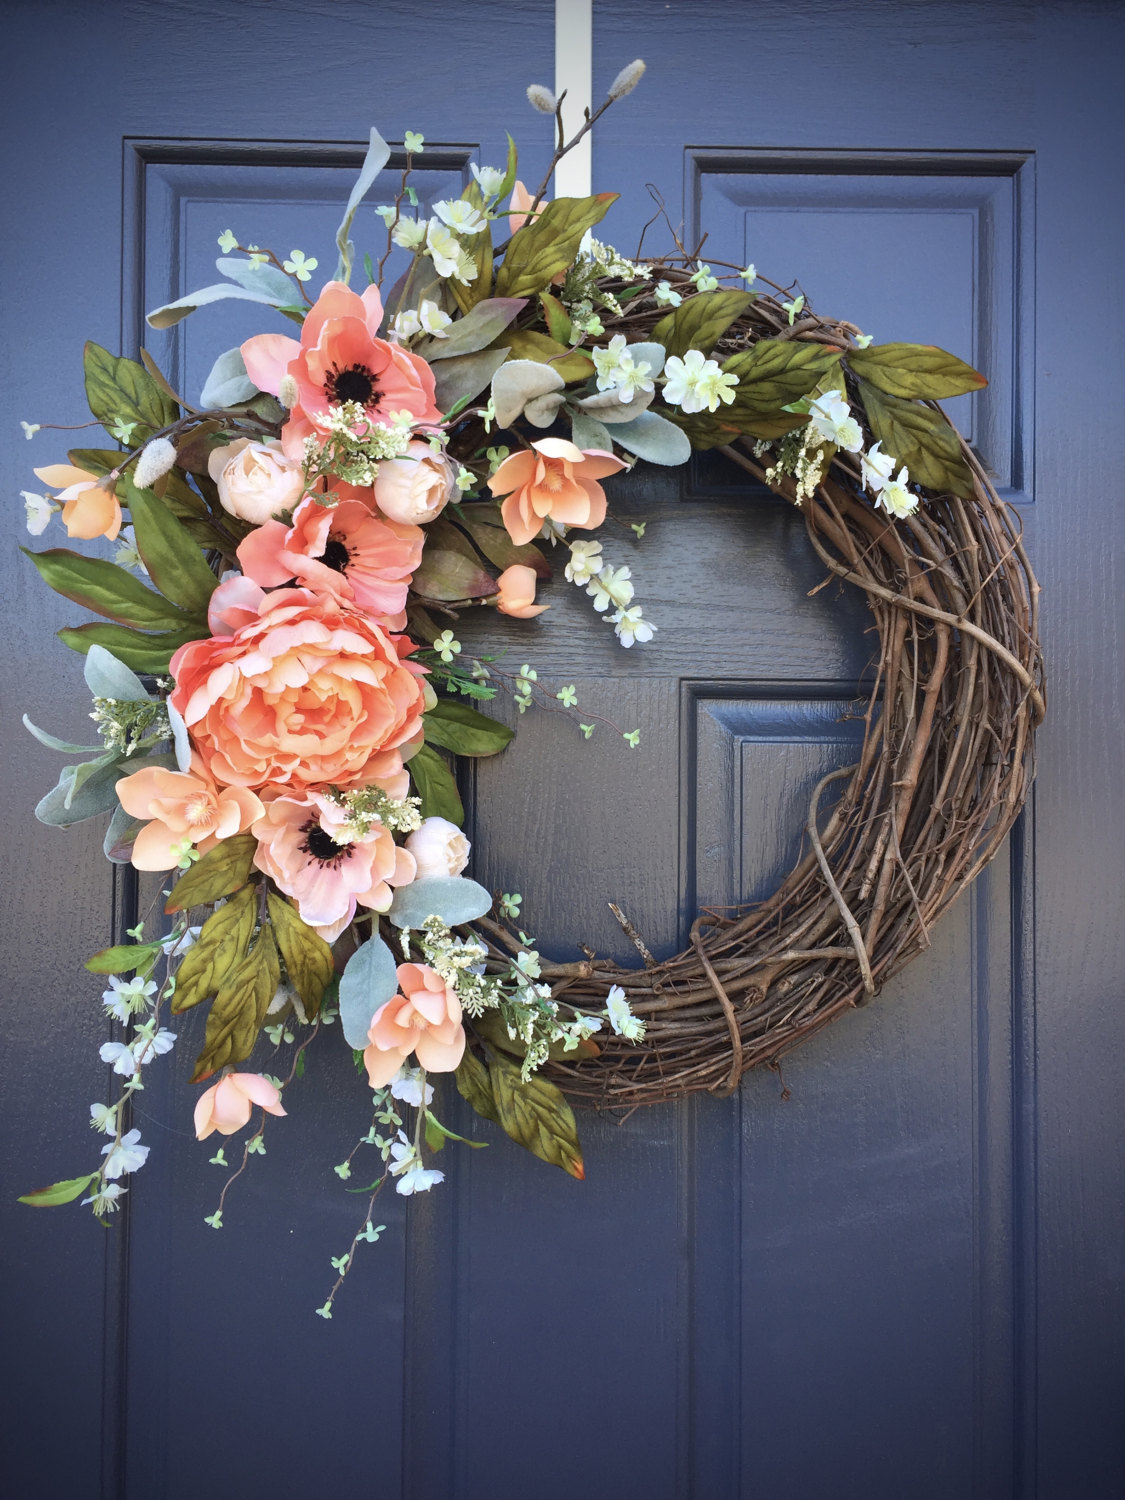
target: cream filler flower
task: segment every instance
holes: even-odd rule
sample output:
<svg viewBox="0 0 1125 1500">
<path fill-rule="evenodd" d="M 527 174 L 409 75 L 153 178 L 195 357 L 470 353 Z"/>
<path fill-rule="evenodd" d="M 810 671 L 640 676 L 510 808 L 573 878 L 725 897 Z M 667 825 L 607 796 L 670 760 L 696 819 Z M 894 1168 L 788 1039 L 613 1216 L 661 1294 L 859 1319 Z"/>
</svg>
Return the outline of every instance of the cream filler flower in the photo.
<svg viewBox="0 0 1125 1500">
<path fill-rule="evenodd" d="M 476 278 L 476 268 L 472 258 L 467 255 L 454 232 L 437 218 L 431 218 L 427 224 L 425 237 L 426 249 L 439 276 L 444 279 L 453 278 L 465 285 Z"/>
<path fill-rule="evenodd" d="M 823 439 L 848 452 L 860 452 L 863 446 L 863 434 L 858 422 L 853 418 L 847 400 L 837 391 L 828 391 L 810 401 L 810 426 Z"/>
<path fill-rule="evenodd" d="M 729 405 L 734 399 L 734 388 L 738 383 L 738 377 L 732 373 L 723 373 L 717 361 L 705 357 L 701 351 L 691 348 L 682 359 L 674 355 L 668 359 L 665 366 L 664 398 L 670 404 L 680 406 L 686 414 L 717 410 L 721 402 Z"/>
<path fill-rule="evenodd" d="M 603 566 L 602 551 L 602 543 L 597 541 L 577 541 L 567 543 L 570 550 L 570 560 L 566 565 L 564 573 L 567 580 L 580 587 L 587 585 L 598 573 Z"/>
<path fill-rule="evenodd" d="M 650 392 L 654 390 L 651 365 L 643 360 L 637 363 L 628 348 L 624 334 L 616 334 L 605 349 L 596 349 L 591 352 L 597 374 L 597 390 L 602 391 L 617 391 L 622 402 L 627 404 L 636 392 Z"/>
<path fill-rule="evenodd" d="M 433 203 L 433 212 L 441 221 L 459 234 L 476 235 L 486 227 L 486 221 L 480 211 L 471 204 L 462 200 L 444 200 Z"/>
</svg>

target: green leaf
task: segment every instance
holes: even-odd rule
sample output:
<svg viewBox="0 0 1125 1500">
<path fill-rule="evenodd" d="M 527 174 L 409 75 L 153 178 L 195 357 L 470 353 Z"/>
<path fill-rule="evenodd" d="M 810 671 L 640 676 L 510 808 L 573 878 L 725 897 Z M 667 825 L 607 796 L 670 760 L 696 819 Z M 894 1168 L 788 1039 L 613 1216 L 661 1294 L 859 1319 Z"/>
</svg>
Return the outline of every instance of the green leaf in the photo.
<svg viewBox="0 0 1125 1500">
<path fill-rule="evenodd" d="M 652 330 L 652 338 L 664 346 L 668 356 L 682 356 L 690 349 L 697 349 L 707 356 L 729 327 L 746 309 L 754 299 L 752 293 L 728 289 L 696 294 L 659 320 Z"/>
<path fill-rule="evenodd" d="M 549 337 L 568 346 L 571 340 L 572 320 L 566 309 L 557 297 L 547 292 L 542 292 L 539 297 L 539 301 Z"/>
<path fill-rule="evenodd" d="M 516 181 L 518 160 L 516 144 L 510 133 L 506 132 L 508 144 L 505 175 L 497 194 L 498 201 L 510 194 Z"/>
<path fill-rule="evenodd" d="M 426 741 L 456 754 L 475 757 L 494 755 L 502 751 L 514 736 L 514 730 L 481 713 L 469 705 L 450 699 L 440 699 L 435 707 L 425 714 L 423 719 Z"/>
<path fill-rule="evenodd" d="M 965 362 L 937 347 L 904 343 L 891 343 L 847 351 L 847 360 L 853 371 L 882 392 L 898 398 L 940 400 L 979 390 L 988 384 L 987 379 Z"/>
<path fill-rule="evenodd" d="M 532 329 L 508 329 L 501 337 L 501 341 L 510 348 L 510 359 L 531 361 L 545 365 L 556 372 L 566 384 L 583 381 L 593 374 L 595 367 L 591 358 L 581 351 L 570 351 L 567 345 Z"/>
<path fill-rule="evenodd" d="M 529 296 L 543 291 L 557 273 L 570 267 L 578 252 L 584 232 L 600 221 L 619 195 L 605 193 L 583 198 L 557 198 L 512 236 L 496 279 L 496 295 L 501 296 Z"/>
<path fill-rule="evenodd" d="M 427 1143 L 432 1151 L 436 1151 L 441 1149 L 446 1139 L 453 1140 L 475 1149 L 484 1149 L 489 1143 L 469 1139 L 450 1130 L 427 1109 L 425 1115 L 425 1128 Z"/>
<path fill-rule="evenodd" d="M 142 365 L 123 357 L 116 357 L 95 343 L 88 341 L 83 352 L 86 396 L 92 415 L 108 429 L 117 420 L 136 423 L 136 428 L 131 441 L 134 446 L 155 431 L 176 422 L 180 410 L 164 393 Z"/>
<path fill-rule="evenodd" d="M 137 549 L 155 585 L 167 598 L 190 614 L 205 618 L 211 595 L 219 582 L 207 564 L 198 546 L 184 526 L 151 491 L 138 489 L 127 473 L 123 478 Z"/>
<path fill-rule="evenodd" d="M 300 997 L 307 1017 L 312 1020 L 318 1012 L 325 992 L 335 972 L 331 948 L 321 935 L 305 924 L 289 902 L 269 891 L 267 899 L 274 932 L 289 979 Z"/>
<path fill-rule="evenodd" d="M 722 365 L 723 372 L 738 375 L 739 384 L 734 393 L 735 401 L 721 412 L 723 420 L 735 423 L 741 418 L 776 413 L 778 409 L 806 395 L 840 359 L 840 351 L 817 344 L 775 339 L 761 341 L 752 348 L 729 357 Z"/>
<path fill-rule="evenodd" d="M 459 876 L 424 877 L 396 890 L 387 915 L 392 923 L 401 928 L 420 929 L 429 917 L 436 916 L 447 926 L 452 927 L 464 924 L 486 914 L 492 908 L 492 899 L 488 891 L 474 880 Z"/>
<path fill-rule="evenodd" d="M 396 993 L 398 985 L 396 959 L 389 947 L 376 933 L 360 945 L 347 962 L 339 982 L 339 1014 L 345 1041 L 354 1049 L 361 1050 L 368 1045 L 368 1033 L 375 1012 Z"/>
<path fill-rule="evenodd" d="M 454 1075 L 458 1091 L 478 1115 L 487 1120 L 500 1123 L 488 1071 L 471 1050 L 467 1048 Z"/>
<path fill-rule="evenodd" d="M 70 648 L 85 654 L 93 643 L 103 645 L 120 661 L 135 671 L 152 675 L 167 673 L 171 657 L 178 648 L 189 641 L 206 637 L 206 626 L 196 624 L 178 630 L 149 635 L 121 625 L 92 623 L 75 627 L 64 627 L 57 632 L 59 639 Z"/>
<path fill-rule="evenodd" d="M 530 566 L 539 578 L 550 577 L 550 566 L 544 554 L 533 544 L 518 545 L 512 541 L 500 517 L 500 506 L 498 502 L 472 502 L 461 507 L 455 518 L 455 524 L 467 532 L 478 549 L 493 566 L 501 570 L 513 565 Z"/>
<path fill-rule="evenodd" d="M 257 904 L 257 886 L 246 886 L 204 922 L 199 937 L 186 953 L 177 971 L 171 1009 L 177 1014 L 194 1006 L 216 992 L 228 974 L 241 963 L 254 928 Z"/>
<path fill-rule="evenodd" d="M 280 981 L 280 967 L 277 947 L 272 928 L 267 925 L 262 927 L 253 950 L 227 972 L 216 994 L 206 1021 L 204 1047 L 196 1062 L 190 1082 L 201 1082 L 221 1068 L 243 1060 L 250 1055 Z"/>
<path fill-rule="evenodd" d="M 444 338 L 434 338 L 419 346 L 416 351 L 431 364 L 450 358 L 478 352 L 493 344 L 528 303 L 524 298 L 488 298 L 478 302 L 462 317 L 454 322 L 447 330 Z"/>
<path fill-rule="evenodd" d="M 134 574 L 112 562 L 78 553 L 66 548 L 57 548 L 37 553 L 21 546 L 21 550 L 33 562 L 45 582 L 55 591 L 84 608 L 123 624 L 153 630 L 176 629 L 187 623 L 188 617 L 160 594 L 144 586 Z"/>
<path fill-rule="evenodd" d="M 423 817 L 440 816 L 460 826 L 464 823 L 464 811 L 454 778 L 448 766 L 436 749 L 424 744 L 411 758 L 407 765 L 416 794 L 421 798 L 421 810 Z"/>
<path fill-rule="evenodd" d="M 941 414 L 926 406 L 887 395 L 861 378 L 859 392 L 874 436 L 881 443 L 883 451 L 908 468 L 911 480 L 935 492 L 947 492 L 965 498 L 972 498 L 975 490 L 972 475 L 962 456 L 957 434 Z"/>
<path fill-rule="evenodd" d="M 99 1174 L 95 1172 L 84 1177 L 59 1181 L 49 1186 L 20 1197 L 17 1201 L 34 1207 L 58 1206 L 75 1200 L 96 1180 Z"/>
<path fill-rule="evenodd" d="M 241 889 L 249 879 L 257 845 L 253 834 L 243 833 L 223 840 L 204 855 L 178 879 L 165 905 L 165 912 L 170 914 L 217 901 Z"/>
<path fill-rule="evenodd" d="M 68 462 L 99 478 L 103 477 L 115 468 L 124 456 L 122 450 L 75 449 L 68 452 Z"/>
<path fill-rule="evenodd" d="M 573 1111 L 558 1088 L 537 1074 L 524 1083 L 519 1065 L 499 1052 L 489 1051 L 489 1075 L 499 1122 L 511 1138 L 547 1163 L 555 1165 L 581 1181 L 585 1175 Z"/>
<path fill-rule="evenodd" d="M 117 945 L 101 950 L 86 961 L 84 968 L 93 973 L 112 974 L 130 972 L 149 966 L 161 952 L 161 945 L 158 941 L 149 943 Z"/>
</svg>

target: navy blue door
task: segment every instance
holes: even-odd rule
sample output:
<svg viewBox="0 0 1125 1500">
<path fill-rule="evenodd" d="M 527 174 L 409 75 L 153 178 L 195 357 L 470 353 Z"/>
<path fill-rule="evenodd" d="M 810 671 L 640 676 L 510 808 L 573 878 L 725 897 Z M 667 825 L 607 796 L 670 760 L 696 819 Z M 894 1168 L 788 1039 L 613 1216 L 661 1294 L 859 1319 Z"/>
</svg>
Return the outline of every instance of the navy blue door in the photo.
<svg viewBox="0 0 1125 1500">
<path fill-rule="evenodd" d="M 1118 743 L 1121 359 L 1120 7 L 1064 4 L 596 0 L 595 95 L 638 52 L 650 73 L 594 138 L 594 189 L 625 191 L 603 231 L 628 254 L 653 209 L 643 184 L 657 183 L 687 242 L 758 268 L 877 337 L 941 343 L 987 372 L 989 389 L 953 409 L 1020 514 L 1043 587 L 1051 703 L 1034 800 L 1006 849 L 933 935 L 933 947 L 879 997 L 725 1102 L 708 1099 L 582 1122 L 588 1180 L 574 1184 L 473 1121 L 491 1149 L 443 1161 L 449 1180 L 423 1201 L 386 1205 L 387 1233 L 349 1276 L 330 1324 L 312 1315 L 355 1228 L 356 1204 L 332 1170 L 367 1126 L 347 1051 L 324 1046 L 215 1234 L 205 1223 L 222 1177 L 190 1135 L 191 1091 L 164 1066 L 141 1097 L 152 1154 L 111 1234 L 74 1211 L 34 1214 L 11 1201 L 29 1186 L 74 1172 L 91 1151 L 85 1102 L 103 1097 L 99 985 L 80 966 L 121 918 L 97 828 L 58 833 L 30 821 L 54 770 L 17 727 L 19 711 L 77 739 L 83 720 L 79 665 L 49 635 L 72 615 L 6 550 L 3 1099 L 6 1494 L 172 1500 L 200 1493 L 285 1500 L 349 1493 L 407 1500 L 661 1500 L 789 1495 L 806 1500 L 1111 1500 L 1123 1493 L 1120 1131 L 1122 800 Z M 5 492 L 14 497 L 61 443 L 19 438 L 18 420 L 82 421 L 81 339 L 133 352 L 141 336 L 190 393 L 220 350 L 261 327 L 259 318 L 200 313 L 176 337 L 144 331 L 142 312 L 206 281 L 221 229 L 330 258 L 330 238 L 368 126 L 426 134 L 420 191 L 447 197 L 474 161 L 497 163 L 510 128 L 536 181 L 547 134 L 522 92 L 554 75 L 552 4 L 100 4 L 12 6 L 5 105 L 9 226 L 3 251 Z M 716 460 L 618 485 L 614 508 L 649 527 L 607 543 L 660 628 L 654 643 L 623 654 L 560 577 L 545 621 L 461 637 L 498 644 L 642 738 L 636 752 L 532 712 L 511 749 L 468 782 L 478 879 L 524 895 L 524 923 L 559 957 L 581 942 L 630 956 L 605 901 L 618 900 L 655 950 L 681 948 L 695 908 L 762 895 L 795 860 L 809 787 L 852 752 L 847 710 L 871 655 L 863 602 L 822 583 L 798 514 Z"/>
</svg>

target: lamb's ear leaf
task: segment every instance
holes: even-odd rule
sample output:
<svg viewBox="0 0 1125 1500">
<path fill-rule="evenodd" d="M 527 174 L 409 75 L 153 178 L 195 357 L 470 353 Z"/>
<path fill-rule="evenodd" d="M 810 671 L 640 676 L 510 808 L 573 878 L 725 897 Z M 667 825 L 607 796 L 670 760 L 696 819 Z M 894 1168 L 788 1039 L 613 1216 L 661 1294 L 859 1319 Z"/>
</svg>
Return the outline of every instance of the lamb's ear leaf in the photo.
<svg viewBox="0 0 1125 1500">
<path fill-rule="evenodd" d="M 356 948 L 345 967 L 339 983 L 339 1014 L 345 1040 L 350 1047 L 361 1051 L 368 1043 L 368 1033 L 375 1012 L 397 992 L 397 967 L 394 955 L 385 942 L 376 934 Z"/>
<path fill-rule="evenodd" d="M 351 223 L 360 204 L 389 160 L 391 149 L 373 125 L 370 132 L 368 149 L 358 177 L 354 185 L 336 234 L 336 240 L 339 256 L 335 279 L 347 284 L 350 280 L 355 250 L 355 246 L 349 237 Z"/>
</svg>

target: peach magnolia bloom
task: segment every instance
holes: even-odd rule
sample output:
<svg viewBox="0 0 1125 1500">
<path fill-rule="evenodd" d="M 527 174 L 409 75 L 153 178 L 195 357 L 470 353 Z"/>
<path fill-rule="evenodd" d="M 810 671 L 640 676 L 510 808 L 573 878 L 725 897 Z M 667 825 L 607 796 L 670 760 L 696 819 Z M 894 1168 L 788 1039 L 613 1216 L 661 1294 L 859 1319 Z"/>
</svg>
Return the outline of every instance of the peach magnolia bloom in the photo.
<svg viewBox="0 0 1125 1500">
<path fill-rule="evenodd" d="M 247 830 L 262 813 L 262 804 L 254 793 L 242 787 L 217 787 L 198 757 L 193 756 L 191 771 L 186 773 L 155 767 L 146 767 L 116 782 L 118 799 L 128 816 L 147 821 L 136 837 L 130 860 L 136 869 L 162 871 L 176 868 L 185 840 L 204 854 L 222 840 Z"/>
<path fill-rule="evenodd" d="M 501 573 L 498 580 L 499 593 L 496 607 L 500 612 L 516 618 L 531 618 L 548 609 L 550 605 L 542 604 L 536 605 L 534 601 L 537 579 L 534 569 L 528 566 L 516 564 L 510 566 Z"/>
<path fill-rule="evenodd" d="M 322 503 L 311 495 L 298 506 L 291 526 L 270 519 L 245 538 L 236 551 L 245 576 L 264 587 L 277 587 L 294 578 L 298 584 L 356 605 L 388 628 L 401 629 L 405 627 L 405 607 L 409 583 L 420 562 L 425 538 L 421 528 L 376 516 L 360 499 L 345 499 L 334 505 Z"/>
<path fill-rule="evenodd" d="M 398 966 L 397 973 L 400 991 L 376 1011 L 369 1032 L 369 1046 L 363 1051 L 370 1087 L 381 1088 L 388 1084 L 412 1051 L 418 1064 L 430 1072 L 454 1071 L 464 1055 L 466 1040 L 461 1020 L 461 1005 L 455 993 L 434 969 L 424 964 L 405 963 Z"/>
<path fill-rule="evenodd" d="M 239 576 L 214 591 L 211 621 L 231 632 L 187 643 L 174 654 L 170 666 L 177 683 L 170 700 L 182 715 L 206 769 L 219 784 L 257 789 L 269 783 L 296 786 L 386 784 L 402 772 L 403 751 L 422 742 L 423 666 L 402 660 L 417 648 L 406 636 L 392 635 L 358 611 L 332 597 L 293 587 L 266 592 Z"/>
<path fill-rule="evenodd" d="M 242 344 L 241 351 L 249 376 L 262 390 L 278 396 L 286 374 L 294 381 L 297 393 L 281 435 L 284 452 L 293 460 L 303 460 L 305 440 L 327 430 L 328 408 L 348 402 L 358 402 L 369 421 L 386 421 L 393 412 L 409 411 L 418 424 L 437 423 L 441 415 L 436 405 L 434 377 L 427 362 L 409 350 L 376 336 L 384 312 L 378 288 L 370 285 L 360 296 L 340 281 L 328 282 L 304 321 L 300 341 L 278 334 L 256 335 Z"/>
<path fill-rule="evenodd" d="M 203 1140 L 216 1131 L 229 1136 L 248 1123 L 255 1104 L 274 1116 L 285 1116 L 286 1112 L 281 1106 L 279 1089 L 263 1075 L 246 1073 L 230 1073 L 204 1092 L 197 1101 L 194 1112 L 194 1123 L 197 1139 Z"/>
<path fill-rule="evenodd" d="M 303 465 L 284 456 L 280 442 L 276 440 L 261 442 L 250 439 L 239 439 L 212 450 L 207 460 L 208 473 L 216 485 L 221 505 L 228 513 L 255 526 L 263 524 L 279 512 L 293 510 L 306 492 Z"/>
<path fill-rule="evenodd" d="M 530 448 L 507 457 L 488 481 L 493 495 L 506 495 L 501 507 L 502 518 L 511 538 L 519 545 L 528 543 L 541 532 L 544 519 L 583 529 L 595 529 L 605 518 L 607 498 L 598 480 L 626 467 L 624 461 L 603 450 L 582 450 L 569 440 L 550 437 L 534 441 Z"/>
<path fill-rule="evenodd" d="M 353 919 L 358 904 L 381 913 L 390 907 L 394 887 L 410 883 L 415 878 L 415 857 L 395 844 L 392 833 L 376 820 L 365 838 L 356 838 L 346 824 L 346 809 L 323 793 L 313 791 L 302 795 L 271 788 L 263 794 L 264 809 L 252 830 L 259 842 L 253 863 L 273 879 L 280 889 L 295 900 L 302 920 L 319 931 L 327 941 L 334 941 Z"/>
<path fill-rule="evenodd" d="M 514 183 L 509 205 L 508 228 L 511 234 L 516 233 L 529 219 L 528 211 L 531 207 L 533 200 L 531 193 L 520 179 Z M 537 218 L 547 206 L 547 200 L 541 200 L 532 218 Z M 557 283 L 565 278 L 565 272 L 552 279 Z"/>
<path fill-rule="evenodd" d="M 102 480 L 82 469 L 68 464 L 54 464 L 33 470 L 36 476 L 57 493 L 56 498 L 62 502 L 62 518 L 70 537 L 87 540 L 105 536 L 111 540 L 116 539 L 122 525 L 122 511 L 116 496 Z"/>
</svg>

